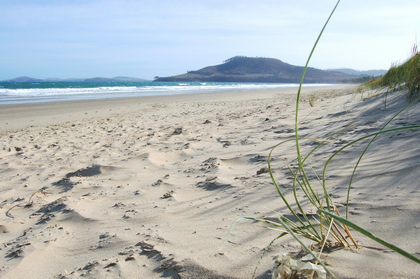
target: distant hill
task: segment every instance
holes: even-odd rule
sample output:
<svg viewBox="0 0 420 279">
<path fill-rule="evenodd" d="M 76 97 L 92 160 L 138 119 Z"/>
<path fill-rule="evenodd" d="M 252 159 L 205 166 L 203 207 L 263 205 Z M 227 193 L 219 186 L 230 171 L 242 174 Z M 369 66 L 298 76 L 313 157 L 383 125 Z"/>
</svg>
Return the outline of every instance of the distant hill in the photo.
<svg viewBox="0 0 420 279">
<path fill-rule="evenodd" d="M 49 78 L 42 80 L 45 82 L 82 82 L 86 79 L 82 78 L 70 78 L 66 79 L 56 78 Z"/>
<path fill-rule="evenodd" d="M 18 77 L 10 80 L 6 80 L 3 82 L 40 82 L 44 81 L 42 79 L 38 79 L 25 76 L 21 76 L 23 77 Z"/>
<path fill-rule="evenodd" d="M 96 77 L 95 78 L 91 78 L 83 80 L 83 82 L 114 82 L 117 81 L 112 78 Z"/>
<path fill-rule="evenodd" d="M 305 67 L 291 65 L 283 62 L 277 59 L 269 58 L 256 58 L 240 56 L 236 56 L 228 59 L 222 64 L 213 66 L 209 66 L 195 71 L 190 71 L 185 74 L 167 77 L 156 77 L 154 81 L 171 81 L 194 82 L 257 82 L 280 83 L 298 83 Z M 345 80 L 348 81 L 356 77 L 337 71 L 320 70 L 313 68 L 308 68 L 306 73 L 305 82 L 314 83 L 339 83 Z"/>
<path fill-rule="evenodd" d="M 334 71 L 341 72 L 346 74 L 355 76 L 360 77 L 367 76 L 371 76 L 375 77 L 384 75 L 387 71 L 388 70 L 381 70 L 383 69 L 377 70 L 371 70 L 361 71 L 348 68 L 339 68 L 335 69 L 329 69 L 330 71 Z"/>
<path fill-rule="evenodd" d="M 149 80 L 143 79 L 130 77 L 120 76 L 112 78 L 115 80 L 122 81 L 131 81 L 144 82 L 151 81 Z"/>
<path fill-rule="evenodd" d="M 86 79 L 85 78 L 84 82 L 119 82 L 117 81 L 124 82 L 145 82 L 150 80 L 148 80 L 136 78 L 119 76 L 119 77 L 110 78 L 98 77 Z"/>
<path fill-rule="evenodd" d="M 47 79 L 38 79 L 24 76 L 22 77 L 18 77 L 13 79 L 1 81 L 4 82 L 146 82 L 151 80 L 148 80 L 137 78 L 118 76 L 119 77 L 110 78 L 98 77 L 85 79 L 81 78 L 75 79 L 76 78 L 70 79 L 49 78 Z"/>
</svg>

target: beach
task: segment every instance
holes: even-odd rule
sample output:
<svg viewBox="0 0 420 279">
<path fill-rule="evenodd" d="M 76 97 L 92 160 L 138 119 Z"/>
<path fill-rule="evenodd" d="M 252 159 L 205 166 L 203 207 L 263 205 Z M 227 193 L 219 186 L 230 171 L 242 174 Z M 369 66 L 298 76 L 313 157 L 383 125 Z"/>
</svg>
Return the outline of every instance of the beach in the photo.
<svg viewBox="0 0 420 279">
<path fill-rule="evenodd" d="M 292 199 L 291 176 L 284 159 L 295 165 L 294 124 L 296 88 L 277 89 L 219 92 L 193 94 L 39 103 L 0 106 L 0 274 L 1 278 L 203 278 L 251 278 L 256 268 L 256 278 L 270 278 L 275 257 L 299 250 L 300 246 L 290 235 L 281 238 L 265 249 L 280 233 L 251 220 L 241 219 L 231 228 L 236 220 L 243 217 L 276 219 L 280 215 L 288 213 L 274 186 L 266 166 L 270 150 L 280 142 L 290 140 L 276 149 L 272 159 L 274 177 L 285 190 L 286 196 Z M 420 129 L 394 132 L 378 137 L 361 162 L 351 189 L 349 219 L 365 229 L 415 255 L 420 256 L 419 230 L 420 226 L 419 187 L 420 147 L 419 143 Z M 311 167 L 321 176 L 323 166 L 334 151 L 355 139 L 380 130 L 385 123 L 408 103 L 400 91 L 383 97 L 373 92 L 357 93 L 357 84 L 304 88 L 299 114 L 302 151 L 307 154 L 320 140 L 342 131 L 326 143 L 322 153 L 310 157 Z M 328 266 L 340 278 L 420 278 L 419 265 L 355 232 L 354 236 L 363 248 L 342 249 L 323 256 Z M 368 141 L 345 150 L 332 161 L 328 169 L 328 187 L 340 211 L 344 212 L 349 180 L 356 162 Z M 399 115 L 388 127 L 420 125 L 420 104 L 416 103 Z"/>
</svg>

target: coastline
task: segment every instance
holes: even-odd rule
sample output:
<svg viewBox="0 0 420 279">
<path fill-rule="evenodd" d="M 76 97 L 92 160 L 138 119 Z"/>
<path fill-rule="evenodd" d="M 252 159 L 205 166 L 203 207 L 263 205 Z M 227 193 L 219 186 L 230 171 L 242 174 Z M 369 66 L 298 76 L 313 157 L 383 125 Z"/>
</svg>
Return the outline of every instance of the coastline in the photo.
<svg viewBox="0 0 420 279">
<path fill-rule="evenodd" d="M 28 83 L 24 82 L 18 83 L 0 83 L 0 106 L 5 105 L 36 103 L 41 103 L 84 100 L 113 99 L 111 98 L 133 98 L 153 96 L 188 95 L 235 91 L 253 91 L 257 90 L 291 88 L 298 88 L 299 84 L 277 83 L 231 83 L 227 82 L 217 83 L 213 83 L 191 82 L 187 83 L 177 82 L 169 82 L 111 83 L 84 83 L 61 82 L 57 83 Z M 308 83 L 303 85 L 305 87 L 319 87 L 332 86 L 335 84 Z"/>
<path fill-rule="evenodd" d="M 0 106 L 0 196 L 0 236 L 4 244 L 0 251 L 0 278 L 26 278 L 30 273 L 33 278 L 104 278 L 250 278 L 257 266 L 257 278 L 269 279 L 275 256 L 299 250 L 299 246 L 289 235 L 275 242 L 261 260 L 264 248 L 280 233 L 245 220 L 238 222 L 227 239 L 227 234 L 234 221 L 239 217 L 275 218 L 286 211 L 276 192 L 268 173 L 256 173 L 265 167 L 269 150 L 279 142 L 293 138 L 293 128 L 296 88 L 266 90 L 59 102 Z M 419 131 L 406 131 L 380 138 L 364 160 L 352 190 L 351 220 L 414 254 L 420 254 L 418 239 L 419 219 Z M 324 154 L 314 157 L 311 163 L 318 171 L 327 154 L 342 144 L 376 129 L 407 102 L 397 92 L 391 95 L 385 110 L 382 97 L 372 97 L 363 101 L 353 84 L 323 87 L 303 88 L 300 125 L 302 137 L 323 138 L 351 124 L 358 123 L 338 136 Z M 385 251 L 364 248 L 356 250 L 341 250 L 326 255 L 326 261 L 339 278 L 415 278 L 420 272 L 420 268 L 399 255 Z M 329 186 L 338 204 L 345 203 L 346 185 L 361 146 L 338 157 L 329 171 Z M 274 159 L 276 179 L 285 187 L 290 186 L 290 175 L 283 164 L 282 155 L 293 162 L 294 151 L 292 145 L 280 150 Z M 398 125 L 417 123 L 419 118 L 418 103 L 397 118 Z M 364 246 L 378 246 L 357 233 L 356 239 Z M 309 96 L 318 93 L 313 107 L 309 103 Z M 311 149 L 311 140 L 303 144 L 303 152 Z"/>
<path fill-rule="evenodd" d="M 251 90 L 225 91 L 201 93 L 195 93 L 175 95 L 160 95 L 133 97 L 107 98 L 99 99 L 73 100 L 18 104 L 8 104 L 0 105 L 0 132 L 28 127 L 30 126 L 58 124 L 63 122 L 70 121 L 79 120 L 91 117 L 103 117 L 123 112 L 135 112 L 144 105 L 148 105 L 154 103 L 189 102 L 195 102 L 215 100 L 232 100 L 236 99 L 241 100 L 252 99 L 258 94 L 258 98 L 269 98 L 276 94 L 283 94 L 287 96 L 296 94 L 297 88 L 290 88 Z M 320 91 L 324 89 L 330 89 L 332 90 L 344 88 L 350 85 L 331 85 L 326 86 L 303 87 L 303 92 L 307 92 Z"/>
</svg>

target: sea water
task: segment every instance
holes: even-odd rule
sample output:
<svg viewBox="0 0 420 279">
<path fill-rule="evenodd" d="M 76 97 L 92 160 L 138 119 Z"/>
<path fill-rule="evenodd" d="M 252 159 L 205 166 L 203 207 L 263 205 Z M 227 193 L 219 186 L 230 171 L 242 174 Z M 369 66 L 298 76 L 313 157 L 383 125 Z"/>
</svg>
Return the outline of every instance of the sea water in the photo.
<svg viewBox="0 0 420 279">
<path fill-rule="evenodd" d="M 290 87 L 298 87 L 298 84 L 251 83 L 209 82 L 205 83 L 195 82 L 0 82 L 0 105 L 60 101 L 113 98 L 124 97 L 135 97 L 161 95 L 193 94 L 226 91 L 233 91 L 283 88 Z M 327 84 L 311 84 L 311 86 L 324 86 Z"/>
</svg>

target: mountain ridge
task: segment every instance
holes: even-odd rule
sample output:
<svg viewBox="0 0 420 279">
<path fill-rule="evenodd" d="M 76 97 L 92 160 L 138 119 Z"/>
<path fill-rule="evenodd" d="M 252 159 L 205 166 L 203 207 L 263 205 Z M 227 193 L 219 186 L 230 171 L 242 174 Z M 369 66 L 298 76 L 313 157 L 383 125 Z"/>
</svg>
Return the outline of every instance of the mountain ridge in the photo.
<svg viewBox="0 0 420 279">
<path fill-rule="evenodd" d="M 226 60 L 221 64 L 212 66 L 208 66 L 194 71 L 188 71 L 187 73 L 168 77 L 155 77 L 155 81 L 190 82 L 253 82 L 276 83 L 296 83 L 300 82 L 301 76 L 304 70 L 304 67 L 289 64 L 277 59 L 271 58 L 252 57 L 240 56 L 236 56 Z M 363 76 L 357 76 L 348 74 L 338 71 L 324 70 L 308 67 L 306 71 L 305 82 L 314 83 L 340 83 L 347 82 Z"/>
<path fill-rule="evenodd" d="M 366 76 L 375 77 L 384 75 L 387 71 L 388 70 L 381 69 L 363 70 L 363 71 L 351 69 L 352 68 L 337 68 L 333 69 L 329 69 L 327 70 L 342 72 L 347 74 L 352 75 L 359 77 L 364 77 Z"/>
</svg>

